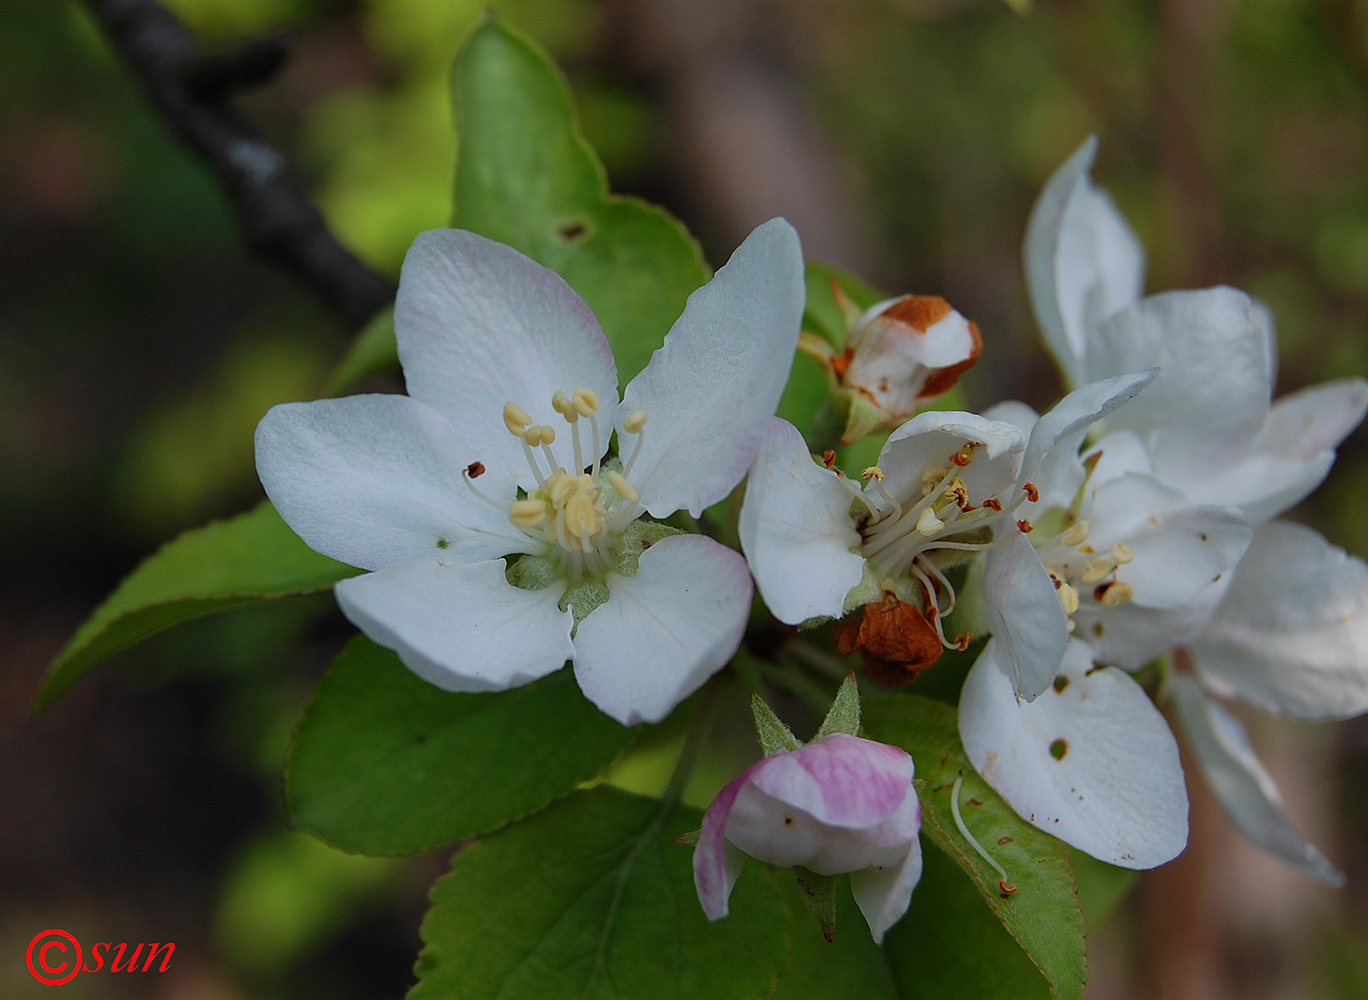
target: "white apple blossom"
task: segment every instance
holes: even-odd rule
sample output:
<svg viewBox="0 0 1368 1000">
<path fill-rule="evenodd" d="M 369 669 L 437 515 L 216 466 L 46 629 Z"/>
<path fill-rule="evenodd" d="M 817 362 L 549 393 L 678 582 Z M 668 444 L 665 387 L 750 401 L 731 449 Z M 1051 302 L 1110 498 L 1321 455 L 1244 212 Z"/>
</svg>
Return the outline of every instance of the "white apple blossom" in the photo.
<svg viewBox="0 0 1368 1000">
<path fill-rule="evenodd" d="M 876 943 L 906 911 L 923 866 L 919 836 L 922 809 L 912 786 L 913 759 L 901 749 L 843 733 L 835 733 L 793 750 L 782 750 L 751 765 L 719 793 L 706 812 L 693 859 L 695 884 L 704 912 L 711 921 L 727 916 L 729 896 L 748 855 L 780 867 L 802 866 L 820 875 L 850 874 L 853 893 Z"/>
<path fill-rule="evenodd" d="M 558 275 L 508 247 L 459 229 L 420 234 L 404 262 L 395 314 L 396 335 L 409 395 L 368 395 L 275 406 L 260 423 L 256 437 L 258 471 L 268 494 L 286 522 L 315 550 L 372 572 L 336 584 L 336 596 L 345 614 L 372 639 L 395 650 L 414 672 L 448 691 L 502 690 L 550 674 L 571 660 L 584 695 L 623 724 L 658 720 L 726 663 L 738 644 L 749 611 L 751 582 L 741 555 L 704 536 L 685 534 L 644 519 L 686 510 L 695 515 L 728 494 L 744 474 L 786 382 L 804 308 L 803 265 L 797 234 L 778 218 L 758 228 L 708 284 L 694 293 L 664 343 L 618 401 L 616 368 L 607 340 L 588 306 Z M 619 456 L 605 460 L 615 430 Z"/>
<path fill-rule="evenodd" d="M 1026 533 L 1033 528 L 1021 510 L 1042 506 L 1040 476 L 1048 490 L 1057 470 L 1077 463 L 1078 445 L 1090 424 L 1132 398 L 1154 375 L 1148 372 L 1105 380 L 1076 390 L 1028 429 L 971 413 L 929 411 L 911 419 L 889 437 L 862 490 L 845 476 L 814 461 L 798 431 L 782 420 L 771 421 L 752 468 L 740 517 L 740 540 L 764 600 L 778 619 L 794 625 L 820 617 L 838 618 L 890 588 L 908 603 L 926 604 L 930 619 L 945 645 L 964 645 L 944 634 L 941 621 L 954 610 L 957 595 L 941 566 L 984 551 L 989 628 L 1000 641 L 1001 657 L 1020 696 L 1033 700 L 1050 684 L 1068 641 L 1068 618 L 1059 579 L 1052 580 Z M 1071 497 L 1079 482 L 1062 491 Z"/>
<path fill-rule="evenodd" d="M 1050 179 L 1033 213 L 1024 250 L 1031 298 L 1047 342 L 1071 381 L 1155 365 L 1162 371 L 1142 400 L 1107 419 L 1108 429 L 1128 433 L 1143 451 L 1156 477 L 1194 502 L 1236 507 L 1253 527 L 1253 537 L 1224 597 L 1198 636 L 1180 636 L 1197 676 L 1171 678 L 1180 716 L 1197 760 L 1236 826 L 1258 845 L 1328 881 L 1342 880 L 1318 850 L 1303 842 L 1283 812 L 1275 788 L 1248 746 L 1238 725 L 1209 695 L 1240 696 L 1269 711 L 1316 719 L 1345 718 L 1368 710 L 1368 567 L 1306 528 L 1268 521 L 1314 491 L 1333 464 L 1335 447 L 1360 422 L 1368 406 L 1368 381 L 1351 377 L 1272 400 L 1277 361 L 1272 319 L 1265 307 L 1235 289 L 1222 287 L 1141 297 L 1145 264 L 1139 242 L 1113 204 L 1088 178 L 1096 143 L 1091 139 Z"/>
</svg>

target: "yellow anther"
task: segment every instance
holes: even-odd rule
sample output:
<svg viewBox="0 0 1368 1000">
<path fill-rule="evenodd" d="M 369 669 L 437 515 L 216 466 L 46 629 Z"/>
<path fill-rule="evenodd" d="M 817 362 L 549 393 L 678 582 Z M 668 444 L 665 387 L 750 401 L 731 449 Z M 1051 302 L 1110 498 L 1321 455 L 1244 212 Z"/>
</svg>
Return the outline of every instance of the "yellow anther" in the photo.
<svg viewBox="0 0 1368 1000">
<path fill-rule="evenodd" d="M 967 488 L 961 477 L 955 476 L 947 487 L 943 495 L 946 498 L 952 498 L 967 497 Z"/>
<path fill-rule="evenodd" d="M 1072 615 L 1078 610 L 1079 604 L 1079 598 L 1078 591 L 1071 584 L 1064 582 L 1058 587 L 1058 594 L 1062 607 L 1067 615 Z"/>
<path fill-rule="evenodd" d="M 567 499 L 563 508 L 564 524 L 570 534 L 582 540 L 587 540 L 595 534 L 603 522 L 592 500 L 582 493 L 577 493 Z"/>
<path fill-rule="evenodd" d="M 866 480 L 874 479 L 880 482 L 884 479 L 885 473 L 879 466 L 869 466 L 862 470 L 861 475 L 862 479 Z"/>
<path fill-rule="evenodd" d="M 540 430 L 540 439 L 542 444 L 550 444 L 554 442 L 556 436 L 554 428 L 550 425 L 541 425 Z"/>
<path fill-rule="evenodd" d="M 575 407 L 573 400 L 563 392 L 558 391 L 553 395 L 552 408 L 571 424 L 576 423 L 580 415 Z"/>
<path fill-rule="evenodd" d="M 562 504 L 566 499 L 580 487 L 579 477 L 568 473 L 558 472 L 549 477 L 544 488 L 551 502 L 556 505 Z"/>
<path fill-rule="evenodd" d="M 1114 561 L 1119 564 L 1127 564 L 1134 560 L 1134 551 L 1129 547 L 1120 542 L 1111 544 L 1110 552 L 1111 556 Z"/>
<path fill-rule="evenodd" d="M 1134 590 L 1132 586 L 1123 582 L 1116 582 L 1109 586 L 1102 595 L 1100 599 L 1105 608 L 1114 608 L 1134 598 Z"/>
<path fill-rule="evenodd" d="M 636 434 L 641 432 L 647 422 L 647 414 L 641 410 L 635 410 L 622 422 L 623 429 L 629 433 Z"/>
<path fill-rule="evenodd" d="M 1077 546 L 1087 539 L 1090 533 L 1090 523 L 1085 520 L 1080 520 L 1061 535 L 1061 541 L 1068 546 Z"/>
<path fill-rule="evenodd" d="M 945 523 L 938 517 L 932 508 L 926 507 L 919 516 L 916 523 L 916 531 L 925 536 L 932 536 L 945 527 Z"/>
<path fill-rule="evenodd" d="M 549 513 L 546 505 L 542 500 L 525 499 L 515 501 L 509 505 L 508 509 L 510 522 L 517 527 L 525 529 L 536 527 L 545 521 Z"/>
<path fill-rule="evenodd" d="M 614 470 L 609 470 L 606 475 L 609 484 L 617 495 L 623 500 L 629 503 L 635 503 L 639 498 L 639 493 L 620 473 Z"/>
<path fill-rule="evenodd" d="M 1113 573 L 1117 564 L 1109 558 L 1099 558 L 1090 561 L 1081 576 L 1082 583 L 1090 586 L 1098 583 Z"/>
<path fill-rule="evenodd" d="M 508 430 L 516 437 L 523 437 L 532 419 L 528 414 L 514 403 L 510 401 L 503 406 L 503 419 Z"/>
<path fill-rule="evenodd" d="M 932 466 L 925 469 L 921 477 L 921 481 L 925 484 L 929 483 L 933 484 L 938 482 L 949 472 L 948 468 L 937 466 Z"/>
<path fill-rule="evenodd" d="M 578 387 L 573 394 L 573 405 L 580 416 L 589 417 L 596 413 L 600 407 L 600 398 L 593 390 L 583 387 Z"/>
<path fill-rule="evenodd" d="M 543 427 L 535 425 L 526 429 L 521 436 L 527 445 L 534 448 L 540 445 L 543 439 L 542 435 Z"/>
</svg>

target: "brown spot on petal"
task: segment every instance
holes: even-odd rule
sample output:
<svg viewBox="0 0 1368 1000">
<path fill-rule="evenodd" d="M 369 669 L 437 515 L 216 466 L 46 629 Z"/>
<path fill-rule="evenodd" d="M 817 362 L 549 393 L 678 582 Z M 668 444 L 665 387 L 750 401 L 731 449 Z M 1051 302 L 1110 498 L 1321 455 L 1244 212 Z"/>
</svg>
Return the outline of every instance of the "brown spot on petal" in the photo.
<svg viewBox="0 0 1368 1000">
<path fill-rule="evenodd" d="M 838 380 L 843 381 L 854 355 L 854 349 L 848 349 L 841 355 L 837 355 L 830 358 L 827 363 Z"/>
<path fill-rule="evenodd" d="M 853 617 L 836 623 L 834 629 L 838 652 L 845 657 L 859 651 L 867 671 L 877 680 L 890 686 L 903 686 L 914 680 L 921 672 L 935 664 L 942 654 L 943 646 L 932 624 L 919 608 L 901 601 L 891 593 L 886 593 L 882 601 L 866 604 L 858 620 Z"/>
<path fill-rule="evenodd" d="M 954 310 L 943 297 L 930 295 L 908 295 L 899 299 L 882 312 L 882 317 L 907 324 L 924 333 L 930 327 L 950 314 Z"/>
<path fill-rule="evenodd" d="M 1068 752 L 1069 748 L 1067 741 L 1061 738 L 1053 740 L 1049 747 L 1050 755 L 1057 760 L 1062 760 Z"/>
</svg>

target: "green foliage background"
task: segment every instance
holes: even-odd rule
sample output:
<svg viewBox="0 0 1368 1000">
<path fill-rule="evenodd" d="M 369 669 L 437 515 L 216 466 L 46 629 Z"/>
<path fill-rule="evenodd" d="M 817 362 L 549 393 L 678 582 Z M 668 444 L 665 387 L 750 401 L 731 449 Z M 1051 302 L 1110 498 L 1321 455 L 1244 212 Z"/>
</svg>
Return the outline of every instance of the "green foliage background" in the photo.
<svg viewBox="0 0 1368 1000">
<path fill-rule="evenodd" d="M 0 146 L 7 182 L 0 198 L 0 463 L 0 544 L 7 570 L 0 591 L 8 670 L 0 759 L 6 804 L 24 818 L 0 834 L 0 940 L 13 956 L 38 928 L 81 919 L 92 939 L 175 938 L 199 963 L 194 989 L 257 997 L 402 995 L 428 887 L 446 866 L 444 856 L 392 861 L 345 856 L 285 827 L 279 776 L 293 727 L 318 672 L 347 637 L 326 599 L 207 620 L 132 653 L 37 725 L 22 722 L 44 666 L 91 607 L 153 546 L 200 521 L 246 509 L 257 499 L 249 441 L 253 424 L 272 402 L 318 395 L 348 335 L 299 290 L 241 257 L 230 216 L 206 174 L 170 141 L 78 5 L 18 0 L 0 9 Z M 1266 298 L 1278 316 L 1282 391 L 1368 368 L 1368 7 L 1355 0 L 1250 0 L 1222 5 L 1167 3 L 1038 3 L 1024 19 L 993 3 L 778 0 L 756 50 L 780 60 L 862 213 L 870 281 L 887 289 L 942 292 L 985 330 L 985 361 L 964 385 L 971 407 L 1012 394 L 1046 404 L 1059 386 L 1036 342 L 1020 279 L 1020 237 L 1032 198 L 1051 170 L 1090 131 L 1103 140 L 1096 178 L 1110 189 L 1151 250 L 1150 290 L 1226 282 Z M 246 115 L 295 159 L 338 236 L 376 267 L 394 274 L 414 233 L 449 222 L 452 194 L 451 56 L 487 4 L 452 0 L 176 0 L 171 5 L 211 47 L 288 24 L 301 34 L 298 57 L 277 84 L 241 102 Z M 593 0 L 508 0 L 494 5 L 561 59 L 613 189 L 659 200 L 696 229 L 714 266 L 730 251 L 685 174 L 659 74 L 624 56 L 632 37 L 621 5 Z M 1296 954 L 1295 978 L 1315 995 L 1358 997 L 1368 988 L 1363 843 L 1368 840 L 1368 734 L 1359 724 L 1329 746 L 1344 792 L 1337 825 L 1352 888 L 1317 911 L 1316 944 Z M 1367 556 L 1368 437 L 1349 439 L 1329 481 L 1299 515 L 1360 556 Z M 665 730 L 648 736 L 624 786 L 648 793 L 681 737 Z M 970 883 L 937 856 L 918 906 Z M 853 933 L 811 975 L 862 966 Z M 894 966 L 860 995 L 899 995 L 916 971 Z M 12 963 L 0 970 L 0 992 L 23 998 L 38 988 Z M 1117 918 L 1123 931 L 1139 931 L 1134 907 Z M 454 879 L 483 877 L 474 858 Z M 685 802 L 706 804 L 706 781 Z"/>
</svg>

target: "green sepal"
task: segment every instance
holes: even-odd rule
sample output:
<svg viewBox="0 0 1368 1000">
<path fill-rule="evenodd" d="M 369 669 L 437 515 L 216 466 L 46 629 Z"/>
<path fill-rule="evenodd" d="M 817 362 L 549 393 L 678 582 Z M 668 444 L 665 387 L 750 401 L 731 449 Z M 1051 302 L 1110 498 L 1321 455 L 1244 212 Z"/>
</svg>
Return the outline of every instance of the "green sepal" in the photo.
<svg viewBox="0 0 1368 1000">
<path fill-rule="evenodd" d="M 800 749 L 802 744 L 772 710 L 758 693 L 752 693 L 751 705 L 758 739 L 766 758 L 784 750 L 793 751 Z"/>
<path fill-rule="evenodd" d="M 801 866 L 795 866 L 793 870 L 794 878 L 802 899 L 817 921 L 825 939 L 829 943 L 834 940 L 837 908 L 836 877 L 817 873 Z"/>
<path fill-rule="evenodd" d="M 836 413 L 845 415 L 845 421 L 841 436 L 841 445 L 849 445 L 877 432 L 891 429 L 892 424 L 886 411 L 857 390 L 843 387 L 833 393 L 832 402 Z"/>
<path fill-rule="evenodd" d="M 861 705 L 856 676 L 852 671 L 845 677 L 825 718 L 814 739 L 818 740 L 837 733 L 842 733 L 853 736 L 859 736 L 861 721 Z"/>
<path fill-rule="evenodd" d="M 656 521 L 640 519 L 629 524 L 623 531 L 621 537 L 621 546 L 617 558 L 617 572 L 624 577 L 632 577 L 637 574 L 641 555 L 654 544 L 668 537 L 687 533 L 681 529 Z"/>
</svg>

